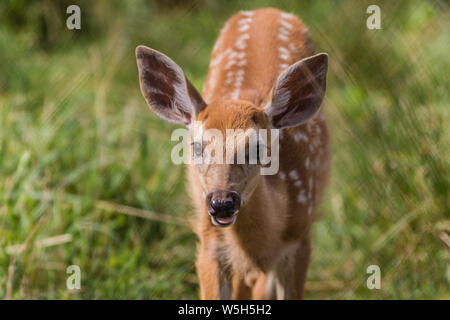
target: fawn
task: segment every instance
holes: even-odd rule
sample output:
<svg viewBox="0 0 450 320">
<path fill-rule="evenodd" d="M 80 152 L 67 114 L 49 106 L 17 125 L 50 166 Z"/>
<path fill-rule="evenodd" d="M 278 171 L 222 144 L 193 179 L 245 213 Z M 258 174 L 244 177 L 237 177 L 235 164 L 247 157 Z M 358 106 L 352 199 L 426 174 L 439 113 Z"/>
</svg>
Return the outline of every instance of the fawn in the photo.
<svg viewBox="0 0 450 320">
<path fill-rule="evenodd" d="M 162 53 L 144 46 L 137 46 L 136 53 L 141 90 L 149 106 L 159 117 L 170 122 L 187 126 L 192 137 L 199 136 L 201 130 L 213 128 L 222 132 L 228 129 L 256 130 L 263 129 L 279 129 L 279 171 L 273 175 L 261 175 L 258 169 L 260 164 L 189 164 L 187 168 L 188 188 L 196 213 L 192 226 L 199 239 L 196 266 L 200 283 L 201 299 L 302 299 L 311 250 L 310 239 L 310 228 L 327 182 L 330 165 L 330 147 L 326 121 L 320 107 L 325 93 L 329 57 L 324 53 L 316 54 L 306 27 L 294 15 L 270 8 L 252 11 L 241 11 L 230 18 L 222 30 L 212 52 L 209 70 L 202 95 L 194 88 L 178 65 Z M 204 148 L 193 142 L 192 157 L 202 153 Z"/>
</svg>

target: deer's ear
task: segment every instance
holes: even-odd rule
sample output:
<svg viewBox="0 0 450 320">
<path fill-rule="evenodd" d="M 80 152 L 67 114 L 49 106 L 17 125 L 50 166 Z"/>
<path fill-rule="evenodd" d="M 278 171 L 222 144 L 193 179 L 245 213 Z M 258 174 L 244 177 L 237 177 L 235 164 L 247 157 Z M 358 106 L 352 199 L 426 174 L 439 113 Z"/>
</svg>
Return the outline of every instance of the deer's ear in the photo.
<svg viewBox="0 0 450 320">
<path fill-rule="evenodd" d="M 178 65 L 165 55 L 153 49 L 143 46 L 138 46 L 136 49 L 137 67 L 138 66 L 141 90 L 149 106 L 158 116 L 167 121 L 178 124 L 189 125 L 197 113 L 207 106 L 199 93 L 189 81 L 182 70 Z"/>
<path fill-rule="evenodd" d="M 275 128 L 291 127 L 299 125 L 310 119 L 319 109 L 325 93 L 326 87 L 326 78 L 328 66 L 328 54 L 322 53 L 301 60 L 292 65 L 280 75 L 272 92 L 272 100 L 265 106 L 264 111 L 268 116 Z"/>
</svg>

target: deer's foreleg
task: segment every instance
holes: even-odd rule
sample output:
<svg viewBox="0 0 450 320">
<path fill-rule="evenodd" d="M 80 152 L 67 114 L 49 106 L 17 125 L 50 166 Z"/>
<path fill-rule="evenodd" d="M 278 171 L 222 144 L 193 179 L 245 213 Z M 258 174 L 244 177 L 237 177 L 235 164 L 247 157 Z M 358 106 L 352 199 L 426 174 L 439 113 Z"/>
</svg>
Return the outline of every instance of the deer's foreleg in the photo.
<svg viewBox="0 0 450 320">
<path fill-rule="evenodd" d="M 207 249 L 206 246 L 200 246 L 196 264 L 200 285 L 200 293 L 201 299 L 213 300 L 222 299 L 231 299 L 232 289 L 232 278 L 231 271 L 224 262 L 220 255 L 216 250 Z"/>
</svg>

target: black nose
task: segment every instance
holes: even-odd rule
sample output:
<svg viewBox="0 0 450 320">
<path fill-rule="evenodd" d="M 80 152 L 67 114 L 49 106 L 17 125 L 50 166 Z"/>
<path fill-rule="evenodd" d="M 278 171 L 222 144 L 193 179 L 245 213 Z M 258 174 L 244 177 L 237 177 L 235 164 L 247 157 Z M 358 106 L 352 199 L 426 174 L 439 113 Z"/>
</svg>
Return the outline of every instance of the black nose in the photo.
<svg viewBox="0 0 450 320">
<path fill-rule="evenodd" d="M 228 217 L 234 214 L 240 207 L 240 198 L 239 194 L 233 191 L 216 191 L 208 194 L 206 198 L 206 203 L 210 214 L 215 216 L 222 217 Z"/>
</svg>

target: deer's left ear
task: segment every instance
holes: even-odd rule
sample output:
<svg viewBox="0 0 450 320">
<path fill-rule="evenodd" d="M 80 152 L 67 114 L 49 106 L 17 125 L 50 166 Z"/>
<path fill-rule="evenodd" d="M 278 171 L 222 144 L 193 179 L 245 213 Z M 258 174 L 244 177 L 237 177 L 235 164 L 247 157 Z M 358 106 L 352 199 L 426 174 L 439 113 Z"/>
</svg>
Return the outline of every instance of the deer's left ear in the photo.
<svg viewBox="0 0 450 320">
<path fill-rule="evenodd" d="M 272 99 L 264 109 L 264 111 L 268 116 L 271 121 L 274 128 L 280 128 L 297 126 L 309 120 L 319 109 L 325 93 L 326 87 L 326 78 L 328 67 L 328 54 L 321 53 L 301 60 L 292 65 L 280 75 L 272 92 Z"/>
<path fill-rule="evenodd" d="M 201 96 L 195 88 L 189 81 L 180 67 L 173 61 L 165 55 L 153 49 L 143 46 L 136 47 L 136 55 L 140 81 L 141 90 L 149 106 L 158 116 L 167 121 L 178 124 L 189 125 L 195 117 L 206 105 Z"/>
</svg>

